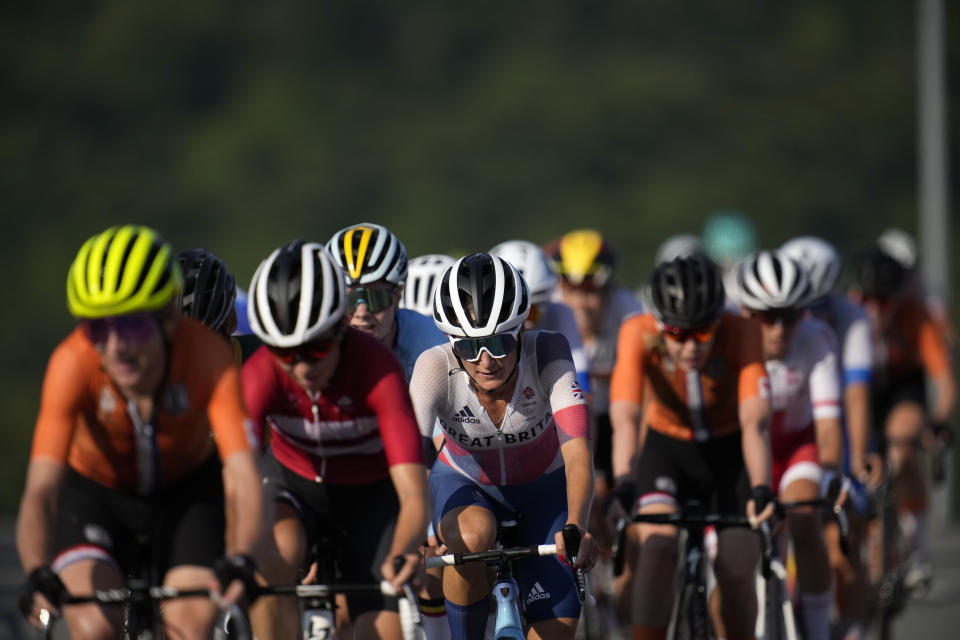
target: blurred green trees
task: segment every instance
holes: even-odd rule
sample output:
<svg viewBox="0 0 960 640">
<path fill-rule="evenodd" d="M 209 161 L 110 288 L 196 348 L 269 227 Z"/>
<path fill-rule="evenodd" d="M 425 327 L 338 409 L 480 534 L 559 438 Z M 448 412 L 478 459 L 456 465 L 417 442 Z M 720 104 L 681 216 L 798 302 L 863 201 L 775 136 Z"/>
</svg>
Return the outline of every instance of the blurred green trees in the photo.
<svg viewBox="0 0 960 640">
<path fill-rule="evenodd" d="M 0 511 L 16 505 L 46 356 L 72 324 L 64 306 L 64 276 L 81 241 L 113 222 L 138 221 L 159 227 L 179 249 L 205 245 L 225 259 L 245 284 L 260 258 L 293 236 L 324 240 L 343 225 L 366 220 L 384 223 L 399 234 L 411 254 L 484 249 L 512 236 L 543 242 L 573 227 L 594 226 L 612 235 L 623 256 L 623 281 L 637 285 L 647 275 L 655 248 L 668 233 L 698 231 L 710 210 L 736 206 L 754 217 L 768 246 L 801 232 L 821 234 L 850 252 L 893 223 L 915 230 L 914 16 L 909 2 L 743 1 L 734 3 L 597 0 L 465 3 L 185 1 L 150 3 L 110 1 L 40 2 L 0 7 L 0 191 L 3 195 L 2 261 L 5 289 L 0 445 Z M 960 57 L 954 41 L 950 54 L 955 81 Z"/>
</svg>

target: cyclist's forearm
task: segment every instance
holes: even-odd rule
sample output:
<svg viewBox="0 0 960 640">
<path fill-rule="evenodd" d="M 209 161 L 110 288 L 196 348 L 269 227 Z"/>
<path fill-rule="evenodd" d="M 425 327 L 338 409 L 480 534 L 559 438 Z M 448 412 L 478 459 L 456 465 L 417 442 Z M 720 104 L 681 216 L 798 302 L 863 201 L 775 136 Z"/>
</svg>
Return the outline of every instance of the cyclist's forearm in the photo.
<svg viewBox="0 0 960 640">
<path fill-rule="evenodd" d="M 931 413 L 931 417 L 934 423 L 941 423 L 949 420 L 955 408 L 956 398 L 956 393 L 955 382 L 951 374 L 938 376 L 933 378 L 933 382 L 935 389 L 935 404 Z"/>
<path fill-rule="evenodd" d="M 29 462 L 25 491 L 22 498 L 16 526 L 16 545 L 24 572 L 28 574 L 34 569 L 49 564 L 52 558 L 58 500 L 63 476 L 63 468 L 55 463 L 42 460 Z"/>
<path fill-rule="evenodd" d="M 637 453 L 642 411 L 641 406 L 631 403 L 619 402 L 612 405 L 610 409 L 610 416 L 612 427 L 612 465 L 614 480 L 618 482 L 632 477 L 633 462 Z"/>
<path fill-rule="evenodd" d="M 842 466 L 843 454 L 843 447 L 842 428 L 839 418 L 817 418 L 815 422 L 816 441 L 819 460 L 822 466 L 833 469 L 838 469 Z"/>
<path fill-rule="evenodd" d="M 399 501 L 399 510 L 391 548 L 391 555 L 415 553 L 426 538 L 426 531 L 430 516 L 431 502 L 426 477 L 426 471 L 422 465 L 409 463 L 390 466 L 390 473 Z"/>
<path fill-rule="evenodd" d="M 593 497 L 594 477 L 590 449 L 586 442 L 581 439 L 577 439 L 564 444 L 562 451 L 564 459 L 566 479 L 568 513 L 567 522 L 575 524 L 586 531 L 589 520 L 589 515 Z"/>
<path fill-rule="evenodd" d="M 844 404 L 846 423 L 849 439 L 851 467 L 856 474 L 861 471 L 865 463 L 869 436 L 869 386 L 865 383 L 854 383 L 848 385 L 844 392 Z"/>
<path fill-rule="evenodd" d="M 228 519 L 230 526 L 225 538 L 226 551 L 228 555 L 252 555 L 264 531 L 264 502 L 262 482 L 252 452 L 239 452 L 230 456 L 224 464 L 224 478 L 225 510 L 231 515 Z"/>
<path fill-rule="evenodd" d="M 750 424 L 746 423 L 742 425 L 742 451 L 744 460 L 751 486 L 771 485 L 771 461 L 770 454 L 769 433 L 764 422 Z"/>
</svg>

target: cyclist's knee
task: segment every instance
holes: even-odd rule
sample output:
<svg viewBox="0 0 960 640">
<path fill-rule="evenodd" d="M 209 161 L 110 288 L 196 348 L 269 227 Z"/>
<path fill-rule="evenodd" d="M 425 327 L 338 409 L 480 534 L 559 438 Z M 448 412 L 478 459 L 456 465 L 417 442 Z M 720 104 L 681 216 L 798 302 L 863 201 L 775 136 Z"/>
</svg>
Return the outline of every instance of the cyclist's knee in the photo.
<svg viewBox="0 0 960 640">
<path fill-rule="evenodd" d="M 495 544 L 497 529 L 495 520 L 490 512 L 485 509 L 474 507 L 468 507 L 464 509 L 455 509 L 444 515 L 441 521 L 440 528 L 445 543 L 452 552 L 474 552 L 488 550 Z"/>
</svg>

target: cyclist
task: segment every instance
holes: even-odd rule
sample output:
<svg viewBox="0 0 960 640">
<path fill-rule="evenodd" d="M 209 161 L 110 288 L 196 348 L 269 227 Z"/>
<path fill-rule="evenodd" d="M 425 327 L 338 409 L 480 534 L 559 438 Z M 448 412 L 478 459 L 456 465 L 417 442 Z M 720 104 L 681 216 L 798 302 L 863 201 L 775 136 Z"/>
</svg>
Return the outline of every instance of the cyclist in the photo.
<svg viewBox="0 0 960 640">
<path fill-rule="evenodd" d="M 494 546 L 499 521 L 506 517 L 518 519 L 517 540 L 518 544 L 555 544 L 565 553 L 560 530 L 568 523 L 578 526 L 583 537 L 577 565 L 587 571 L 595 561 L 596 549 L 592 537 L 585 532 L 593 486 L 593 475 L 588 440 L 589 418 L 582 390 L 577 382 L 568 344 L 561 334 L 523 330 L 530 306 L 528 289 L 517 269 L 501 258 L 481 253 L 463 257 L 443 274 L 435 295 L 434 317 L 438 327 L 448 335 L 450 343 L 426 351 L 419 357 L 411 384 L 411 393 L 422 434 L 430 436 L 439 418 L 445 434 L 434 441 L 441 450 L 430 474 L 434 528 L 452 552 L 481 551 Z M 517 578 L 525 603 L 531 638 L 573 638 L 580 609 L 571 570 L 551 558 L 517 562 Z M 489 607 L 489 586 L 484 567 L 468 566 L 445 569 L 443 583 L 451 635 L 455 640 L 483 638 Z"/>
<path fill-rule="evenodd" d="M 843 450 L 841 421 L 841 385 L 835 335 L 828 325 L 818 320 L 803 317 L 805 304 L 810 294 L 810 283 L 806 270 L 800 263 L 780 251 L 759 251 L 742 262 L 738 269 L 738 289 L 745 314 L 761 323 L 764 358 L 769 378 L 772 410 L 771 437 L 773 468 L 773 488 L 782 501 L 803 501 L 817 498 L 822 492 L 835 501 L 840 494 Z M 829 616 L 831 576 L 828 556 L 819 513 L 812 509 L 793 509 L 786 515 L 796 560 L 798 591 L 807 639 L 828 640 L 830 636 Z"/>
<path fill-rule="evenodd" d="M 229 347 L 198 323 L 177 313 L 174 301 L 183 281 L 171 247 L 151 228 L 127 224 L 110 228 L 85 242 L 71 265 L 67 281 L 67 307 L 81 323 L 55 350 L 48 363 L 17 527 L 17 544 L 22 566 L 29 575 L 20 606 L 34 625 L 42 608 L 55 613 L 64 594 L 122 587 L 132 563 L 147 562 L 169 588 L 215 588 L 213 567 L 218 565 L 221 575 L 253 585 L 252 553 L 262 518 L 260 479 L 246 431 L 239 376 Z M 208 599 L 173 600 L 164 605 L 163 622 L 181 637 L 200 638 L 211 634 L 216 606 Z M 66 607 L 63 612 L 73 637 L 117 638 L 121 631 L 121 608 L 88 604 Z M 135 558 L 137 538 L 149 545 L 150 558 Z M 231 529 L 225 533 L 224 506 L 232 514 Z M 226 550 L 230 562 L 216 563 Z"/>
<path fill-rule="evenodd" d="M 249 319 L 252 329 L 265 344 L 243 366 L 244 399 L 252 417 L 257 438 L 262 441 L 264 428 L 271 427 L 271 439 L 263 464 L 276 511 L 272 525 L 274 546 L 262 559 L 264 577 L 271 583 L 294 583 L 310 549 L 323 535 L 339 544 L 336 566 L 344 582 L 377 583 L 381 576 L 399 586 L 412 577 L 419 563 L 418 545 L 426 533 L 428 497 L 419 435 L 400 365 L 390 351 L 370 334 L 350 328 L 346 316 L 347 300 L 343 274 L 323 245 L 297 240 L 274 251 L 256 270 L 249 289 Z M 379 598 L 348 596 L 348 608 L 360 637 L 397 637 L 400 629 L 395 604 Z M 251 616 L 259 638 L 289 638 L 297 634 L 295 604 L 288 599 L 261 598 Z M 395 573 L 391 560 L 401 555 L 405 565 Z"/>
<path fill-rule="evenodd" d="M 444 342 L 444 337 L 431 320 L 414 311 L 398 308 L 407 274 L 407 256 L 405 248 L 396 236 L 384 227 L 367 222 L 337 231 L 327 244 L 327 249 L 344 273 L 347 289 L 347 312 L 350 326 L 370 334 L 393 351 L 403 366 L 405 377 L 409 381 L 417 358 L 424 350 Z"/>
<path fill-rule="evenodd" d="M 525 322 L 525 329 L 530 330 L 552 331 L 560 333 L 568 340 L 577 374 L 577 379 L 584 392 L 589 394 L 590 388 L 588 365 L 575 319 L 571 310 L 566 304 L 550 300 L 557 284 L 557 275 L 542 248 L 530 242 L 521 240 L 512 240 L 498 244 L 488 253 L 501 257 L 516 267 L 527 284 L 530 292 L 530 311 Z"/>
<path fill-rule="evenodd" d="M 781 247 L 781 252 L 804 265 L 808 273 L 811 289 L 808 313 L 832 327 L 837 337 L 843 385 L 843 421 L 845 428 L 844 452 L 844 471 L 853 477 L 851 496 L 853 508 L 850 512 L 850 547 L 858 550 L 865 536 L 867 502 L 863 486 L 868 480 L 867 464 L 870 435 L 870 385 L 873 361 L 870 322 L 864 310 L 846 297 L 837 286 L 842 269 L 842 260 L 834 247 L 823 239 L 811 236 L 802 236 L 789 241 Z M 832 567 L 837 577 L 837 600 L 842 627 L 848 630 L 847 638 L 861 636 L 867 612 L 867 584 L 866 568 L 857 551 L 846 558 L 839 551 L 839 540 L 831 533 L 828 539 Z"/>
<path fill-rule="evenodd" d="M 932 575 L 926 543 L 927 488 L 918 454 L 919 447 L 925 426 L 930 425 L 935 434 L 949 433 L 947 422 L 954 408 L 956 396 L 955 383 L 951 368 L 948 344 L 942 329 L 931 317 L 923 300 L 910 285 L 910 271 L 880 247 L 874 245 L 861 256 L 855 268 L 853 296 L 863 304 L 871 321 L 874 349 L 874 383 L 871 388 L 871 410 L 876 428 L 881 429 L 886 457 L 894 472 L 900 508 L 916 525 L 914 566 L 907 578 L 912 585 L 928 582 Z M 935 402 L 927 407 L 927 380 L 933 385 Z"/>
<path fill-rule="evenodd" d="M 598 499 L 605 499 L 603 493 L 612 486 L 611 433 L 609 410 L 610 379 L 617 356 L 617 334 L 625 317 L 642 310 L 642 306 L 629 290 L 615 282 L 617 257 L 613 248 L 601 234 L 594 230 L 577 230 L 568 233 L 549 244 L 545 250 L 559 276 L 560 286 L 553 296 L 568 305 L 574 314 L 588 361 L 591 391 L 589 407 L 594 426 L 594 457 L 599 486 Z"/>
<path fill-rule="evenodd" d="M 614 470 L 617 493 L 630 511 L 636 494 L 640 513 L 665 513 L 678 511 L 685 502 L 696 499 L 724 513 L 745 513 L 756 522 L 769 518 L 773 510 L 769 473 L 770 457 L 767 432 L 768 388 L 759 330 L 754 322 L 723 311 L 724 293 L 720 271 L 708 258 L 698 254 L 658 265 L 649 279 L 645 301 L 651 312 L 626 319 L 620 332 L 616 367 L 613 373 L 610 410 L 614 429 Z M 641 545 L 638 561 L 626 579 L 634 581 L 626 597 L 632 599 L 634 638 L 664 638 L 672 606 L 672 582 L 678 556 L 676 528 L 658 525 L 638 526 Z M 718 533 L 719 551 L 714 569 L 722 596 L 721 614 L 728 638 L 752 638 L 757 611 L 754 571 L 759 554 L 755 533 L 730 527 Z M 638 459 L 641 425 L 648 425 Z"/>
<path fill-rule="evenodd" d="M 457 260 L 453 257 L 441 254 L 428 254 L 408 260 L 408 274 L 399 308 L 412 310 L 432 318 L 433 306 L 433 296 L 437 282 L 444 271 Z"/>
</svg>

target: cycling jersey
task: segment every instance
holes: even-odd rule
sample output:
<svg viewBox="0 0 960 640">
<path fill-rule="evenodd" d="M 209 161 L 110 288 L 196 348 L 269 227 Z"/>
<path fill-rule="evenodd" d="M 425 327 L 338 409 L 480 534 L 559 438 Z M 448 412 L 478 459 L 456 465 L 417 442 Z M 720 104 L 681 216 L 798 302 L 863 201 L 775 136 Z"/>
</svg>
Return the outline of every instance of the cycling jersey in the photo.
<svg viewBox="0 0 960 640">
<path fill-rule="evenodd" d="M 365 484 L 388 477 L 388 467 L 405 463 L 422 464 L 421 441 L 412 412 L 401 367 L 391 352 L 373 337 L 354 329 L 347 329 L 340 347 L 340 360 L 329 387 L 320 392 L 308 393 L 282 370 L 266 347 L 260 347 L 243 367 L 243 393 L 252 419 L 257 443 L 262 442 L 264 430 L 268 424 L 271 429 L 271 447 L 275 456 L 284 466 L 309 479 L 342 484 Z"/>
<path fill-rule="evenodd" d="M 146 494 L 175 482 L 205 462 L 216 447 L 224 460 L 234 453 L 250 450 L 249 423 L 243 409 L 239 376 L 230 344 L 191 318 L 179 317 L 169 344 L 167 373 L 156 396 L 155 419 L 140 417 L 133 402 L 129 402 L 103 369 L 99 354 L 80 328 L 75 329 L 53 352 L 47 368 L 30 459 L 47 459 L 67 464 L 79 474 L 109 488 Z"/>
<path fill-rule="evenodd" d="M 946 338 L 941 327 L 937 325 L 931 317 L 923 300 L 915 295 L 902 300 L 893 312 L 890 320 L 885 329 L 874 331 L 874 350 L 877 374 L 885 381 L 895 381 L 908 378 L 920 371 L 925 371 L 929 377 L 938 377 L 948 372 L 950 365 L 949 350 Z"/>
<path fill-rule="evenodd" d="M 417 358 L 422 352 L 430 348 L 444 343 L 447 339 L 445 334 L 438 329 L 432 318 L 407 309 L 400 309 L 396 311 L 397 335 L 396 341 L 393 349 L 403 368 L 405 380 L 410 381 Z"/>
<path fill-rule="evenodd" d="M 739 432 L 739 404 L 753 397 L 768 397 L 768 381 L 763 362 L 760 328 L 757 322 L 724 312 L 720 318 L 709 358 L 703 369 L 684 372 L 666 356 L 656 321 L 650 313 L 634 316 L 625 320 L 620 332 L 617 363 L 612 376 L 611 403 L 622 401 L 644 405 L 644 421 L 653 429 L 673 438 L 702 441 Z"/>
<path fill-rule="evenodd" d="M 630 291 L 623 287 L 614 287 L 610 291 L 606 299 L 602 317 L 595 336 L 588 340 L 583 340 L 583 347 L 588 361 L 591 391 L 590 414 L 597 416 L 609 413 L 610 398 L 610 379 L 618 355 L 617 346 L 618 333 L 625 318 L 643 310 L 642 305 Z M 562 294 L 559 290 L 555 295 L 555 300 L 562 301 Z"/>
<path fill-rule="evenodd" d="M 411 383 L 411 392 L 418 423 L 424 436 L 429 438 L 438 417 L 445 436 L 445 445 L 437 460 L 482 485 L 502 485 L 525 484 L 564 465 L 559 447 L 573 438 L 586 438 L 588 434 L 588 415 L 582 390 L 577 383 L 568 345 L 563 337 L 555 333 L 531 331 L 522 334 L 513 396 L 508 404 L 501 425 L 494 425 L 472 389 L 469 377 L 457 362 L 449 343 L 423 352 L 417 363 Z"/>
<path fill-rule="evenodd" d="M 578 380 L 584 392 L 590 392 L 590 386 L 589 365 L 573 312 L 566 304 L 560 302 L 549 301 L 538 305 L 541 314 L 536 324 L 533 328 L 539 331 L 553 331 L 561 334 L 567 339 L 570 349 Z"/>
<path fill-rule="evenodd" d="M 828 296 L 810 308 L 813 316 L 831 326 L 840 343 L 838 353 L 843 374 L 843 383 L 845 387 L 857 383 L 869 383 L 871 378 L 873 363 L 870 322 L 864 310 L 841 295 L 836 293 Z"/>
</svg>

